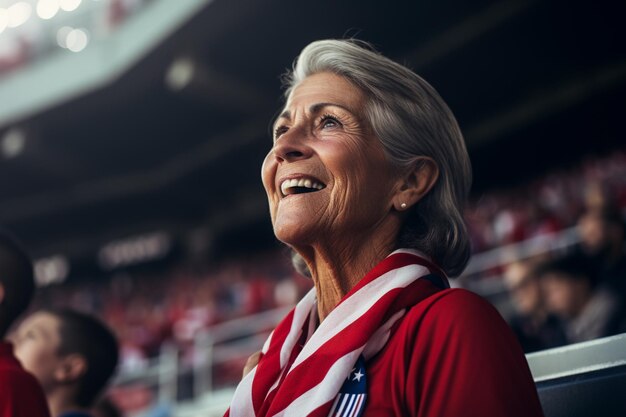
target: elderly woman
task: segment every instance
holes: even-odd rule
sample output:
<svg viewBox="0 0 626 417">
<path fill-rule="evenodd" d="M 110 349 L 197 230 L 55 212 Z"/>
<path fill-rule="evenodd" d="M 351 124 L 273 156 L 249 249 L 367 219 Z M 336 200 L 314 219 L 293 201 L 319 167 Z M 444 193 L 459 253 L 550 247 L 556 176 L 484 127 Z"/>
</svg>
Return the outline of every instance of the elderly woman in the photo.
<svg viewBox="0 0 626 417">
<path fill-rule="evenodd" d="M 505 416 L 542 416 L 537 394 L 522 351 L 504 321 L 490 305 L 469 291 L 448 288 L 448 277 L 460 275 L 469 257 L 469 242 L 461 212 L 471 184 L 471 166 L 461 133 L 453 114 L 433 88 L 413 72 L 358 43 L 351 41 L 326 40 L 312 43 L 301 52 L 287 81 L 286 105 L 275 122 L 273 144 L 261 169 L 275 235 L 295 251 L 295 263 L 305 267 L 315 286 L 272 333 L 237 389 L 226 416 L 427 416 L 431 417 Z"/>
</svg>

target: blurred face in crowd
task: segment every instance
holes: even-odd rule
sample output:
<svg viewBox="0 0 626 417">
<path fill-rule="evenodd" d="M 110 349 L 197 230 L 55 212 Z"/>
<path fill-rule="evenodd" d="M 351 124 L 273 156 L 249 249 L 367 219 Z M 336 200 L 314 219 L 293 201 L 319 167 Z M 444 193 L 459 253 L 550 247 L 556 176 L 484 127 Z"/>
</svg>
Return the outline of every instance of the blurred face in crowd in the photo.
<svg viewBox="0 0 626 417">
<path fill-rule="evenodd" d="M 58 319 L 50 314 L 42 313 L 35 313 L 24 321 L 19 327 L 15 336 L 15 354 L 22 364 L 24 368 L 34 375 L 45 389 L 53 384 L 55 371 L 59 365 L 61 360 L 57 354 L 60 344 L 60 323 Z"/>
<path fill-rule="evenodd" d="M 545 275 L 542 279 L 542 288 L 544 293 L 546 306 L 549 311 L 562 318 L 567 319 L 575 318 L 581 312 L 589 298 L 591 290 L 588 282 L 584 279 L 572 279 L 561 273 L 552 272 Z"/>
<path fill-rule="evenodd" d="M 532 268 L 524 263 L 514 263 L 508 267 L 505 273 L 505 282 L 510 292 L 511 297 L 517 311 L 523 315 L 530 315 L 539 310 L 542 306 L 542 298 L 541 289 L 538 280 L 532 274 Z"/>
<path fill-rule="evenodd" d="M 541 304 L 541 290 L 538 281 L 532 277 L 527 276 L 527 277 L 511 290 L 513 301 L 520 313 L 529 315 L 538 310 Z"/>
<path fill-rule="evenodd" d="M 363 235 L 386 226 L 385 219 L 389 213 L 395 184 L 391 169 L 379 140 L 372 134 L 362 112 L 366 98 L 358 88 L 342 77 L 329 73 L 319 73 L 306 78 L 292 91 L 283 112 L 274 125 L 274 144 L 263 164 L 262 177 L 267 194 L 275 233 L 280 240 L 294 246 L 307 245 L 325 240 L 329 242 L 345 240 L 347 236 Z"/>
<path fill-rule="evenodd" d="M 578 229 L 581 239 L 581 244 L 583 248 L 588 254 L 593 255 L 600 254 L 606 250 L 609 244 L 609 227 L 600 216 L 592 213 L 588 213 L 581 218 L 578 223 Z"/>
</svg>

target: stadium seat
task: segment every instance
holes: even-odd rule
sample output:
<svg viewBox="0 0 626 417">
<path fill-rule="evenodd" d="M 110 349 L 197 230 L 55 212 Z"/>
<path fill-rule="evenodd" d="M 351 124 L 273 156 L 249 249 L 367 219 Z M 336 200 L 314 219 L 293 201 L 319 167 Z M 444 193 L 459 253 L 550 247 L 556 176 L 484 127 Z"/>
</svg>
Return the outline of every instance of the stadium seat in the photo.
<svg viewBox="0 0 626 417">
<path fill-rule="evenodd" d="M 626 334 L 615 336 L 535 353 L 528 355 L 528 361 L 534 376 L 542 405 L 546 417 L 619 417 L 626 416 L 626 339 Z"/>
</svg>

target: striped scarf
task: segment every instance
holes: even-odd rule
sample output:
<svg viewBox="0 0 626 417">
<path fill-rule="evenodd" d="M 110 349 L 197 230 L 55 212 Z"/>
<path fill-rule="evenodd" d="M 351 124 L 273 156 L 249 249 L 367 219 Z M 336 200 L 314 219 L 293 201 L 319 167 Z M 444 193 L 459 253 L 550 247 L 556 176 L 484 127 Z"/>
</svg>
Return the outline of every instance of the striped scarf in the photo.
<svg viewBox="0 0 626 417">
<path fill-rule="evenodd" d="M 424 285 L 427 280 L 443 288 L 448 287 L 447 279 L 440 269 L 415 250 L 400 249 L 395 251 L 376 266 L 348 293 L 317 328 L 317 310 L 315 289 L 311 290 L 278 325 L 269 337 L 262 349 L 262 356 L 257 366 L 243 378 L 236 390 L 229 409 L 223 417 L 326 417 L 335 403 L 340 389 L 361 355 L 367 360 L 380 351 L 389 339 L 392 326 L 405 314 L 406 310 L 433 293 L 432 286 Z"/>
</svg>

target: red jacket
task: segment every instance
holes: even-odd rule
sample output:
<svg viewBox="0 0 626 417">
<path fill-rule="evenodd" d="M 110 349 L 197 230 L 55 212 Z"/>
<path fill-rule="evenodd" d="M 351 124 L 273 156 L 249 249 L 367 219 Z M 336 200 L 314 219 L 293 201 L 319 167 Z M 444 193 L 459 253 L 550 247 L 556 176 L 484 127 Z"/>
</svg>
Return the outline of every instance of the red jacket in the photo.
<svg viewBox="0 0 626 417">
<path fill-rule="evenodd" d="M 50 417 L 47 403 L 42 388 L 33 376 L 24 370 L 13 354 L 13 346 L 5 342 L 0 342 L 0 417 Z"/>
<path fill-rule="evenodd" d="M 509 327 L 494 308 L 480 297 L 468 291 L 459 289 L 447 289 L 439 292 L 425 299 L 411 309 L 393 331 L 390 340 L 382 351 L 367 362 L 368 398 L 363 417 L 407 416 L 433 417 L 542 417 L 543 415 L 535 386 L 522 350 Z"/>
</svg>

